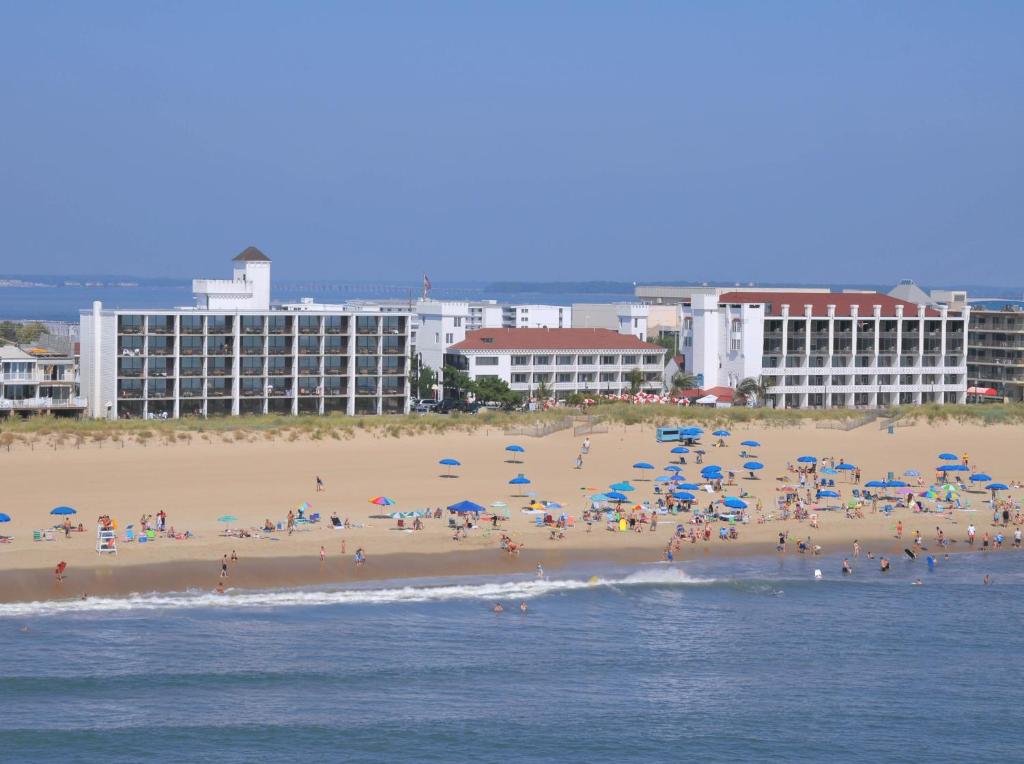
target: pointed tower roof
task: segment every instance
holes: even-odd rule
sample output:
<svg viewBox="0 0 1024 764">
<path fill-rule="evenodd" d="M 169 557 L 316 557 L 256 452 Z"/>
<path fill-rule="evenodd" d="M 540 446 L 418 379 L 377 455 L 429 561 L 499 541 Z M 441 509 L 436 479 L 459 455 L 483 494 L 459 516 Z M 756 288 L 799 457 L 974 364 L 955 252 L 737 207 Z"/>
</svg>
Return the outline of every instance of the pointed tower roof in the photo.
<svg viewBox="0 0 1024 764">
<path fill-rule="evenodd" d="M 233 259 L 234 262 L 270 262 L 270 258 L 265 255 L 264 253 L 254 246 L 250 246 Z"/>
<path fill-rule="evenodd" d="M 929 295 L 922 290 L 913 280 L 908 279 L 904 279 L 887 294 L 891 297 L 920 305 L 931 305 L 933 302 Z"/>
</svg>

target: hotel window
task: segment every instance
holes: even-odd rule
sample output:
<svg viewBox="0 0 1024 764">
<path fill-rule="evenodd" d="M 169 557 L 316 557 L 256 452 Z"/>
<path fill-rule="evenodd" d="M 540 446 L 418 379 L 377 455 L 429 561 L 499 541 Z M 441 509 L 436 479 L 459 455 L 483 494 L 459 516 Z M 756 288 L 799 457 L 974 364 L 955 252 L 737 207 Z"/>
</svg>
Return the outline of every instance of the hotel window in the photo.
<svg viewBox="0 0 1024 764">
<path fill-rule="evenodd" d="M 452 333 L 446 333 L 445 336 L 445 343 L 449 345 L 454 343 L 454 334 Z"/>
<path fill-rule="evenodd" d="M 182 334 L 202 334 L 203 328 L 203 316 L 182 316 L 180 320 L 180 330 Z"/>
<path fill-rule="evenodd" d="M 652 365 L 661 363 L 662 357 L 658 355 L 654 354 L 644 355 L 644 365 Z"/>
<path fill-rule="evenodd" d="M 569 383 L 573 382 L 573 374 L 571 373 L 561 372 L 556 374 L 556 382 L 563 383 Z"/>
<path fill-rule="evenodd" d="M 324 319 L 324 332 L 330 334 L 341 334 L 345 332 L 347 327 L 347 317 L 341 316 L 326 316 Z"/>
<path fill-rule="evenodd" d="M 356 341 L 356 354 L 371 355 L 377 353 L 377 338 L 372 336 L 357 336 Z"/>
<path fill-rule="evenodd" d="M 570 355 L 557 355 L 556 358 L 556 365 L 563 366 L 569 366 L 574 364 L 574 356 Z"/>
<path fill-rule="evenodd" d="M 683 339 L 683 347 L 692 347 L 693 343 L 693 339 L 692 336 L 685 336 Z"/>
<path fill-rule="evenodd" d="M 586 355 L 582 356 L 579 356 L 578 362 L 580 366 L 590 365 L 594 365 L 596 356 L 591 355 Z"/>
<path fill-rule="evenodd" d="M 511 376 L 511 380 L 513 384 L 527 384 L 529 380 L 529 374 L 523 373 L 513 373 Z"/>
<path fill-rule="evenodd" d="M 362 316 L 356 316 L 356 332 L 359 334 L 377 334 L 378 322 L 376 317 Z"/>
<path fill-rule="evenodd" d="M 263 330 L 263 317 L 259 316 L 243 316 L 241 320 L 241 332 L 244 334 L 260 334 Z"/>
<path fill-rule="evenodd" d="M 337 354 L 344 353 L 346 349 L 346 344 L 343 337 L 337 336 L 326 336 L 324 339 L 324 353 L 330 353 Z"/>
<path fill-rule="evenodd" d="M 475 362 L 475 366 L 498 366 L 498 357 L 476 357 Z"/>
<path fill-rule="evenodd" d="M 533 361 L 534 365 L 542 366 L 546 366 L 551 364 L 551 356 L 547 355 L 538 355 L 533 357 Z"/>
<path fill-rule="evenodd" d="M 385 316 L 382 320 L 382 333 L 391 335 L 402 334 L 404 333 L 405 325 L 405 321 L 404 317 L 398 316 Z"/>
<path fill-rule="evenodd" d="M 530 364 L 530 356 L 515 355 L 517 356 L 512 356 L 511 361 L 512 366 L 526 366 Z"/>
<path fill-rule="evenodd" d="M 636 365 L 638 362 L 638 355 L 623 355 L 622 358 L 622 365 Z"/>
<path fill-rule="evenodd" d="M 345 358 L 336 356 L 329 356 L 324 359 L 324 368 L 325 374 L 341 374 L 345 373 L 347 365 Z"/>
<path fill-rule="evenodd" d="M 125 334 L 137 334 L 142 332 L 143 328 L 143 317 L 140 315 L 126 315 L 118 317 L 118 332 Z"/>
<path fill-rule="evenodd" d="M 396 374 L 401 373 L 404 369 L 404 358 L 397 356 L 386 356 L 382 358 L 382 368 L 384 374 Z"/>
<path fill-rule="evenodd" d="M 378 369 L 377 359 L 371 356 L 358 356 L 356 359 L 356 374 L 373 374 L 377 373 Z"/>
<path fill-rule="evenodd" d="M 617 374 L 613 372 L 601 372 L 600 375 L 600 382 L 613 382 L 617 381 Z"/>
<path fill-rule="evenodd" d="M 207 330 L 208 334 L 232 334 L 232 327 L 231 318 L 224 316 L 209 316 L 207 319 Z"/>
<path fill-rule="evenodd" d="M 614 355 L 602 355 L 600 360 L 601 365 L 618 365 L 618 357 Z"/>
<path fill-rule="evenodd" d="M 298 369 L 300 373 L 315 373 L 319 371 L 319 361 L 317 358 L 307 357 L 303 357 L 299 359 Z"/>
<path fill-rule="evenodd" d="M 458 328 L 462 326 L 462 317 L 454 317 L 453 322 L 454 320 L 453 326 L 454 324 L 454 327 Z"/>
<path fill-rule="evenodd" d="M 742 340 L 738 339 L 732 339 L 730 342 L 730 349 L 733 351 L 740 351 L 742 348 Z"/>
</svg>

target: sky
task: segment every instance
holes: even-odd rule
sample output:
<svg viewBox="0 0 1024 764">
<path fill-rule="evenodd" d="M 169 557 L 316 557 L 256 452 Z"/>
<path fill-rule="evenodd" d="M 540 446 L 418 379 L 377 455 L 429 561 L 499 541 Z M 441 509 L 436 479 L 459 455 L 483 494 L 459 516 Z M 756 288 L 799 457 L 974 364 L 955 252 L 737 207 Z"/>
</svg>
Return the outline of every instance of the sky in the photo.
<svg viewBox="0 0 1024 764">
<path fill-rule="evenodd" d="M 1024 284 L 1024 2 L 601 2 L 235 2 L 33 2 L 0 4 L 0 273 L 94 273 L 181 277 L 224 277 L 231 257 L 253 243 L 273 258 L 275 276 L 292 279 L 416 280 L 426 271 L 435 285 L 446 280 L 714 280 L 885 283 L 908 277 L 925 283 Z"/>
</svg>

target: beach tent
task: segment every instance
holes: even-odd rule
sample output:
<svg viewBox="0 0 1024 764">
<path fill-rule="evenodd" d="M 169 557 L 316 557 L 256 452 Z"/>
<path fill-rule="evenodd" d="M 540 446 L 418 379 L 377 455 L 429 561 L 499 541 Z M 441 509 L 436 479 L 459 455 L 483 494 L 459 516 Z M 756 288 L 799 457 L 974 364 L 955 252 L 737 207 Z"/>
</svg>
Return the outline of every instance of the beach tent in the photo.
<svg viewBox="0 0 1024 764">
<path fill-rule="evenodd" d="M 448 506 L 447 509 L 453 512 L 462 514 L 469 513 L 479 513 L 484 511 L 484 507 L 469 500 L 465 500 Z"/>
</svg>

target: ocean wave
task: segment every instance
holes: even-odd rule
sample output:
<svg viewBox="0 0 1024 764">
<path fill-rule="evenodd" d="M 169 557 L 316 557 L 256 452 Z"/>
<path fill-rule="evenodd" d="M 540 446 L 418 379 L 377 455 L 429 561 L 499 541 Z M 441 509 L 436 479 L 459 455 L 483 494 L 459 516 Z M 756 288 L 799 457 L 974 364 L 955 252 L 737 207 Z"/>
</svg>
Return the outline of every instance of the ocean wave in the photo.
<svg viewBox="0 0 1024 764">
<path fill-rule="evenodd" d="M 654 567 L 618 577 L 593 576 L 588 579 L 525 579 L 515 581 L 396 587 L 268 590 L 229 590 L 224 594 L 197 590 L 167 593 L 137 593 L 122 597 L 91 597 L 85 600 L 58 600 L 0 604 L 0 617 L 14 617 L 205 608 L 266 608 L 290 606 L 319 606 L 349 604 L 385 604 L 461 600 L 519 600 L 589 588 L 635 586 L 670 586 L 714 583 L 715 579 L 692 577 L 677 567 Z"/>
</svg>

